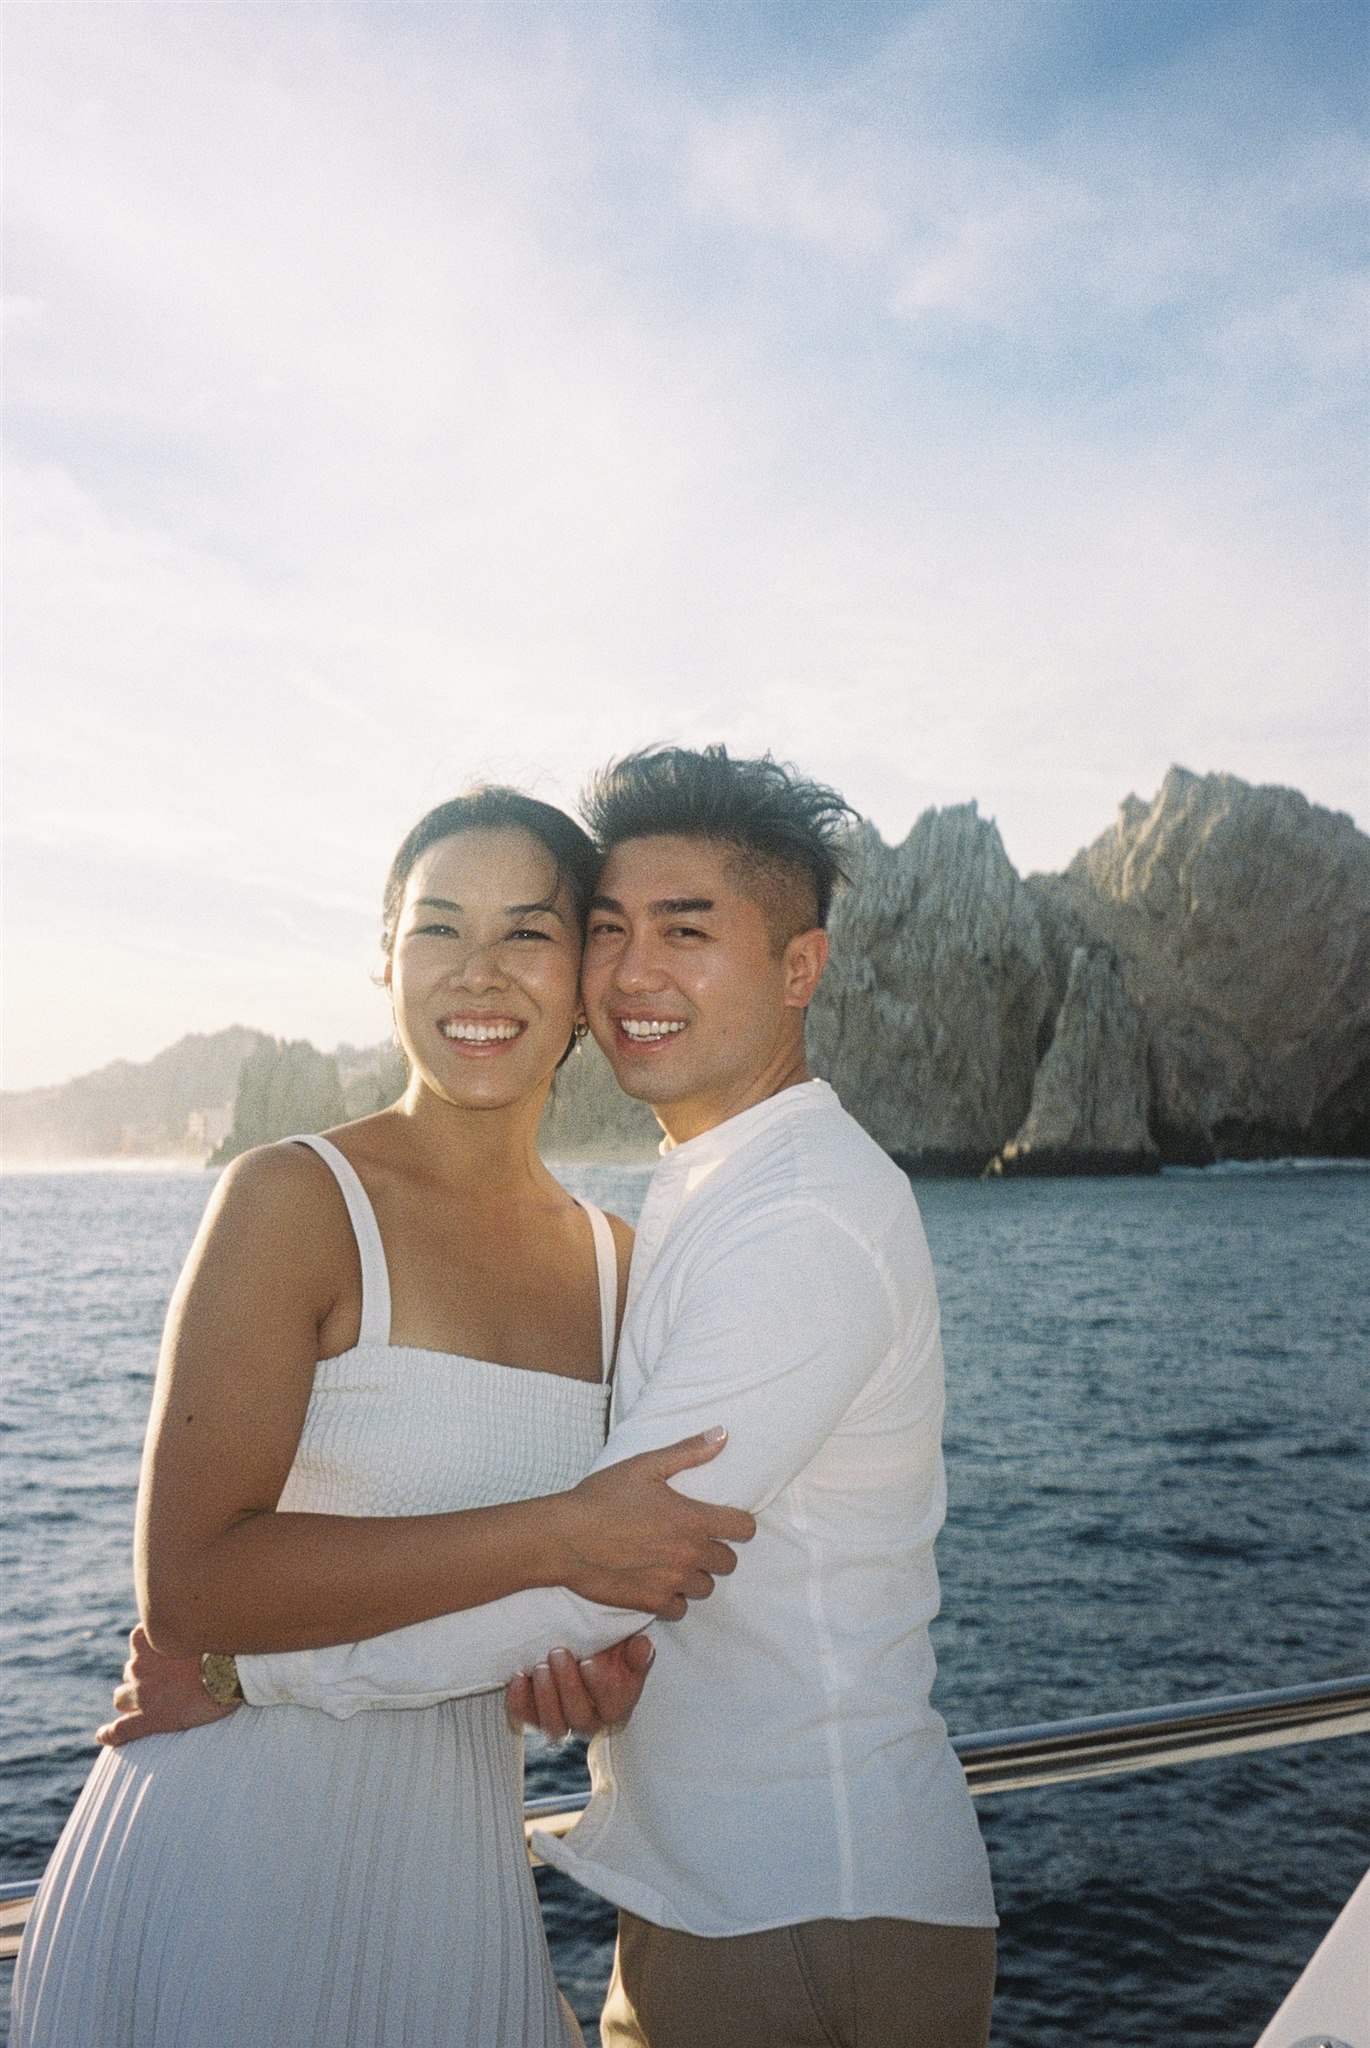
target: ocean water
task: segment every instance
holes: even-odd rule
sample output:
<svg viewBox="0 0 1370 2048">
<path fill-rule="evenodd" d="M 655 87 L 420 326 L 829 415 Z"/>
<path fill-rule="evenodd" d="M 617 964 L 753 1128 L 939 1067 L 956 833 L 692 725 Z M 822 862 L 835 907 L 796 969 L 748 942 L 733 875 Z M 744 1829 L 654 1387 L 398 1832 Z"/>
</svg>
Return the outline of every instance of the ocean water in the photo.
<svg viewBox="0 0 1370 2048">
<path fill-rule="evenodd" d="M 937 1703 L 958 1732 L 1338 1676 L 1370 1668 L 1366 1594 L 1370 1498 L 1370 1175 L 1293 1169 L 1165 1174 L 1149 1181 L 928 1183 L 917 1189 L 940 1278 L 948 1375 L 949 1523 L 938 1550 L 943 1582 Z M 1370 1859 L 1370 1737 L 1355 1738 L 1089 1785 L 1002 1796 L 980 1804 L 1002 1915 L 995 2048 L 1248 2048 Z M 137 1461 L 164 1302 L 211 1187 L 205 1173 L 15 1174 L 0 1182 L 5 1398 L 0 1407 L 0 1563 L 9 1597 L 0 1645 L 0 1878 L 38 1873 L 91 1760 L 90 1729 L 104 1716 L 132 1616 L 129 1540 Z M 593 2021 L 608 1970 L 612 1914 L 553 1872 L 538 1875 L 559 1975 L 583 2020 Z M 631 1217 L 641 1200 L 645 1172 L 581 1168 L 567 1180 Z M 584 1772 L 579 1755 L 531 1749 L 528 1792 L 563 1791 Z"/>
</svg>

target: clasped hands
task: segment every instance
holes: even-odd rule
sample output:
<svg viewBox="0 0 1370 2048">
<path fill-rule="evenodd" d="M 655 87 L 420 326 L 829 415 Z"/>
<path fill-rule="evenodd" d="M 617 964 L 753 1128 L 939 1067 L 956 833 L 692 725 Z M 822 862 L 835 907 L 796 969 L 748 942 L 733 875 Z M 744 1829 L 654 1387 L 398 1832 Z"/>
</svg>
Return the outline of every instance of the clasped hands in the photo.
<svg viewBox="0 0 1370 2048">
<path fill-rule="evenodd" d="M 554 1742 L 571 1735 L 590 1736 L 626 1723 L 638 1702 L 655 1653 L 647 1635 L 638 1634 L 579 1662 L 568 1650 L 556 1649 L 530 1674 L 518 1674 L 505 1689 L 506 1712 L 512 1727 L 533 1726 Z M 238 1709 L 214 1703 L 202 1686 L 199 1657 L 166 1656 L 155 1650 L 141 1624 L 130 1635 L 130 1652 L 113 1699 L 117 1717 L 96 1730 L 97 1743 L 116 1748 L 155 1733 L 178 1732 L 224 1718 Z"/>
<path fill-rule="evenodd" d="M 552 1741 L 561 1741 L 572 1735 L 588 1737 L 625 1724 L 636 1706 L 656 1652 L 647 1634 L 636 1634 L 601 1652 L 579 1661 L 566 1649 L 556 1649 L 530 1674 L 520 1674 L 509 1683 L 505 1695 L 506 1713 L 512 1727 L 536 1727 Z"/>
</svg>

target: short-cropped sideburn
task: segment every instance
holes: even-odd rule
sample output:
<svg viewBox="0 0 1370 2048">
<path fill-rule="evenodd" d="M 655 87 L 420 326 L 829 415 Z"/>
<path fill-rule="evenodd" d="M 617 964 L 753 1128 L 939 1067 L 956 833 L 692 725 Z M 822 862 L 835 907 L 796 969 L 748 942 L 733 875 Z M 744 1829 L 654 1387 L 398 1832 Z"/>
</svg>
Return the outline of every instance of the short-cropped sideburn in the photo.
<svg viewBox="0 0 1370 2048">
<path fill-rule="evenodd" d="M 784 943 L 798 931 L 826 924 L 835 887 L 848 878 L 842 852 L 857 815 L 833 789 L 805 779 L 770 756 L 735 759 L 722 744 L 699 750 L 663 745 L 637 751 L 611 763 L 591 780 L 582 799 L 581 812 L 603 855 L 629 839 L 668 836 L 704 839 L 737 852 L 740 886 L 757 898 Z"/>
</svg>

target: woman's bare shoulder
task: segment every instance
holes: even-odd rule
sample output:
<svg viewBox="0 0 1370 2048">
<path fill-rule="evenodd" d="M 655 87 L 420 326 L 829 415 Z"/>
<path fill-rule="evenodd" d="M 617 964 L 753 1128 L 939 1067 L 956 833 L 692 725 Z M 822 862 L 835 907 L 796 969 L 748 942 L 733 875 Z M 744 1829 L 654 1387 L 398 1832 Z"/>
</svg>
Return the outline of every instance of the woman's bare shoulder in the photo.
<svg viewBox="0 0 1370 2048">
<path fill-rule="evenodd" d="M 331 1240 L 344 1238 L 348 1228 L 346 1207 L 334 1175 L 318 1154 L 305 1145 L 285 1141 L 256 1147 L 239 1155 L 224 1168 L 205 1216 L 206 1235 L 221 1239 L 232 1236 L 245 1251 L 257 1244 L 269 1244 L 273 1250 L 314 1256 L 331 1248 Z"/>
<path fill-rule="evenodd" d="M 293 1140 L 283 1140 L 252 1148 L 236 1156 L 224 1169 L 219 1181 L 219 1193 L 235 1200 L 257 1198 L 269 1200 L 296 1197 L 310 1189 L 324 1190 L 337 1184 L 328 1166 L 311 1147 Z"/>
</svg>

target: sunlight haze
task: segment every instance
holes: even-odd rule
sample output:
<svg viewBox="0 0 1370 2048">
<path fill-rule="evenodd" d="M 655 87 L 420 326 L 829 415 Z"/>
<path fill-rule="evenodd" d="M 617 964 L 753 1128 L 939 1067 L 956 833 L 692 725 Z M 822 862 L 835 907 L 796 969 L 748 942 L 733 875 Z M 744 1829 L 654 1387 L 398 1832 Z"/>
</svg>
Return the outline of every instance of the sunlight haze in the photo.
<svg viewBox="0 0 1370 2048">
<path fill-rule="evenodd" d="M 1359 5 L 982 0 L 920 6 L 636 4 L 90 5 L 7 5 L 6 1087 L 30 1087 L 236 1022 L 325 1046 L 383 1038 L 389 1019 L 372 975 L 385 866 L 412 820 L 477 777 L 513 781 L 566 803 L 604 758 L 658 738 L 773 752 L 831 783 L 894 840 L 929 806 L 978 800 L 1020 871 L 1061 867 L 1172 764 L 1284 784 L 1367 825 L 1363 14 Z"/>
</svg>

